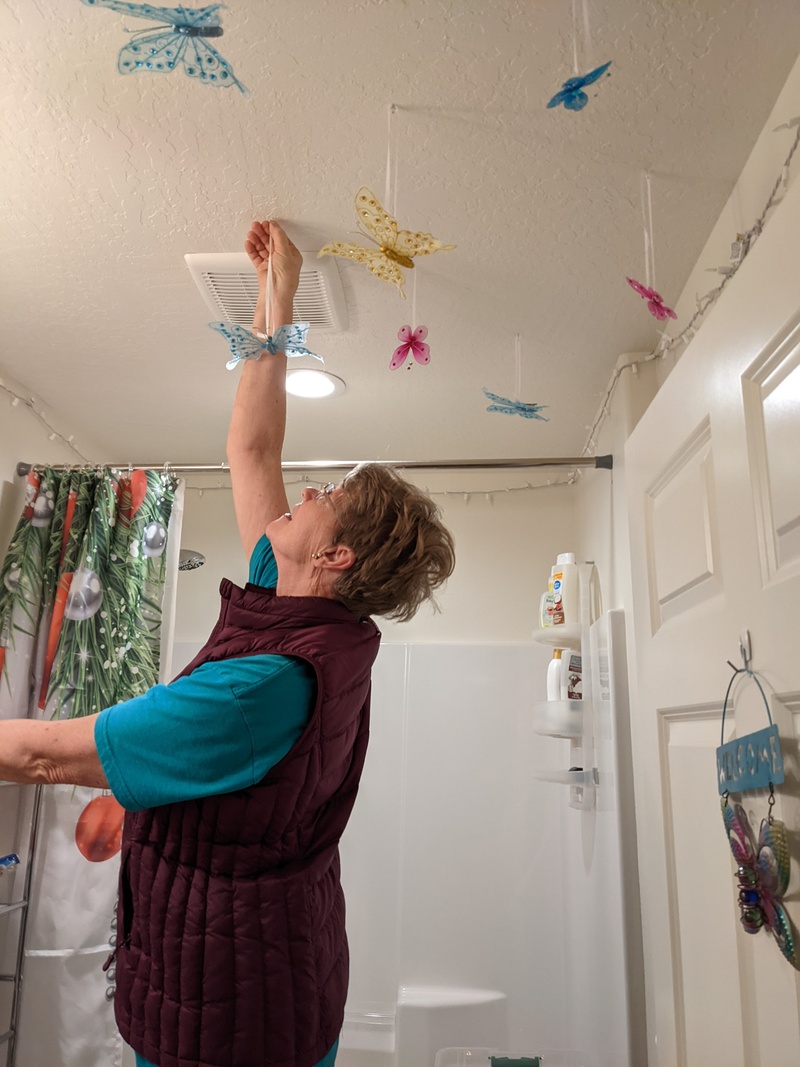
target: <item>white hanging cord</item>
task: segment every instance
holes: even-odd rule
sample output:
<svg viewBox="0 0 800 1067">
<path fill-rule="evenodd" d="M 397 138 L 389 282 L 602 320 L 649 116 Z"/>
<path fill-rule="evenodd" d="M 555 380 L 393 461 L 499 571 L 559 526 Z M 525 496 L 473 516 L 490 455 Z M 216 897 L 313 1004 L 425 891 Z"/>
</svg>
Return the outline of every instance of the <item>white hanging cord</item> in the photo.
<svg viewBox="0 0 800 1067">
<path fill-rule="evenodd" d="M 266 297 L 266 332 L 268 337 L 271 337 L 273 333 L 273 241 L 271 229 L 268 244 L 268 261 L 267 274 Z"/>
<path fill-rule="evenodd" d="M 388 104 L 387 152 L 384 203 L 387 210 L 396 218 L 397 202 L 397 152 L 394 144 L 393 117 L 398 109 L 396 104 Z"/>
<path fill-rule="evenodd" d="M 521 382 L 521 338 L 520 334 L 515 334 L 515 371 L 516 393 L 516 400 L 522 401 Z"/>
<path fill-rule="evenodd" d="M 578 53 L 578 33 L 577 4 L 578 0 L 572 0 L 573 46 L 573 67 L 574 75 L 578 76 L 580 72 Z"/>
<path fill-rule="evenodd" d="M 413 332 L 419 325 L 417 317 L 417 271 L 415 268 L 412 273 L 411 300 L 411 328 Z"/>
<path fill-rule="evenodd" d="M 591 53 L 592 47 L 588 6 L 588 0 L 581 0 L 581 6 L 583 42 L 583 54 L 588 70 L 589 64 L 588 58 Z M 578 0 L 572 0 L 573 46 L 573 66 L 575 76 L 579 76 L 581 72 L 579 58 L 579 51 L 578 40 L 580 31 L 579 26 Z"/>
<path fill-rule="evenodd" d="M 652 195 L 651 186 L 651 174 L 647 171 L 643 171 L 641 177 L 641 195 L 645 253 L 645 283 L 647 287 L 655 289 L 656 284 L 653 230 Z"/>
</svg>

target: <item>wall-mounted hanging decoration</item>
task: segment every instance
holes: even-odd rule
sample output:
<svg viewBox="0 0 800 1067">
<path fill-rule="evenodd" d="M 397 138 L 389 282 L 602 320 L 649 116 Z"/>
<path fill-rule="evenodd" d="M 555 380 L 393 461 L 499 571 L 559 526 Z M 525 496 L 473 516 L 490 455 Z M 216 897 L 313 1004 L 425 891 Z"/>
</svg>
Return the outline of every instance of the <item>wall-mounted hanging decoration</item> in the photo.
<svg viewBox="0 0 800 1067">
<path fill-rule="evenodd" d="M 518 415 L 527 419 L 536 419 L 542 421 L 550 421 L 540 413 L 546 405 L 523 402 L 518 398 L 521 394 L 521 336 L 516 334 L 515 341 L 516 399 L 508 399 L 491 392 L 484 387 L 483 392 L 486 398 L 493 402 L 486 408 L 487 412 L 501 413 L 507 415 Z"/>
<path fill-rule="evenodd" d="M 745 667 L 735 668 L 724 697 L 721 730 L 721 743 L 717 750 L 717 778 L 724 824 L 730 847 L 737 865 L 736 875 L 741 924 L 747 933 L 756 934 L 762 930 L 770 932 L 789 963 L 799 971 L 798 940 L 789 918 L 781 902 L 788 888 L 790 871 L 789 844 L 785 824 L 772 814 L 775 802 L 774 787 L 785 781 L 777 727 L 772 721 L 769 703 L 760 682 L 749 666 L 749 654 L 742 645 Z M 727 742 L 724 741 L 724 727 L 729 698 L 734 682 L 741 675 L 753 680 L 758 688 L 766 708 L 769 727 Z M 753 830 L 749 815 L 743 804 L 730 801 L 731 790 L 738 793 L 765 788 L 769 790 L 767 817 L 761 820 L 758 835 Z"/>
<path fill-rule="evenodd" d="M 350 259 L 363 264 L 380 279 L 395 285 L 405 299 L 404 280 L 400 267 L 411 270 L 414 266 L 413 257 L 451 250 L 456 246 L 445 244 L 428 233 L 398 229 L 398 222 L 384 208 L 373 193 L 367 187 L 362 187 L 355 196 L 355 207 L 361 229 L 367 238 L 374 241 L 377 247 L 372 248 L 345 242 L 329 242 L 319 251 L 318 256 L 331 255 Z"/>
<path fill-rule="evenodd" d="M 226 364 L 227 369 L 234 369 L 241 360 L 259 360 L 265 351 L 272 355 L 282 351 L 288 357 L 310 356 L 324 363 L 324 359 L 304 346 L 309 326 L 307 322 L 281 326 L 272 336 L 249 331 L 240 326 L 222 322 L 208 323 L 210 328 L 220 333 L 228 342 L 232 357 Z"/>
<path fill-rule="evenodd" d="M 180 66 L 187 75 L 209 85 L 224 87 L 235 85 L 244 95 L 249 95 L 248 90 L 235 76 L 230 65 L 207 40 L 224 35 L 218 14 L 223 4 L 213 4 L 199 9 L 158 7 L 147 4 L 128 3 L 123 0 L 82 0 L 88 6 L 103 7 L 121 14 L 150 20 L 166 27 L 158 30 L 146 29 L 133 33 L 130 40 L 119 52 L 117 66 L 121 75 L 145 71 L 156 73 L 168 73 Z"/>
<path fill-rule="evenodd" d="M 676 313 L 664 303 L 663 298 L 655 289 L 655 269 L 651 180 L 650 172 L 644 171 L 641 177 L 642 193 L 641 197 L 645 254 L 645 269 L 646 285 L 627 276 L 626 281 L 647 303 L 648 311 L 660 322 L 668 318 L 677 319 Z"/>
</svg>

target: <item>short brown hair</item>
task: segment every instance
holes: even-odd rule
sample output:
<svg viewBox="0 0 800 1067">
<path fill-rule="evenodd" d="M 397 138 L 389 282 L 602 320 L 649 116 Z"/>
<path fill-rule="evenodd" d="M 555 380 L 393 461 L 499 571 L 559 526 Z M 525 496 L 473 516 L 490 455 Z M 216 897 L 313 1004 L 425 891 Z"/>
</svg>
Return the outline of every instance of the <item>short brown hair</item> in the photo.
<svg viewBox="0 0 800 1067">
<path fill-rule="evenodd" d="M 455 563 L 454 540 L 441 521 L 439 509 L 427 494 L 407 481 L 392 467 L 379 463 L 363 463 L 350 472 L 342 482 L 343 492 L 337 496 L 335 509 L 338 522 L 335 541 L 352 549 L 356 557 L 354 565 L 338 577 L 333 588 L 333 596 L 359 615 L 378 615 L 401 621 L 409 620 L 425 600 L 430 600 L 436 608 L 434 593 L 452 573 Z"/>
</svg>

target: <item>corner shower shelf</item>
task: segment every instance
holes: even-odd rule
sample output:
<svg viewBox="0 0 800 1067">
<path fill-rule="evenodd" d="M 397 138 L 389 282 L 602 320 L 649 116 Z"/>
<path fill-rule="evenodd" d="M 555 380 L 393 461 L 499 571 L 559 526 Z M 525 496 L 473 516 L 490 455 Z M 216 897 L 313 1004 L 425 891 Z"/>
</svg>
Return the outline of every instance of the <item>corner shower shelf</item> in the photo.
<svg viewBox="0 0 800 1067">
<path fill-rule="evenodd" d="M 549 771 L 545 770 L 534 772 L 534 777 L 541 781 L 574 786 L 596 786 L 598 782 L 597 768 L 590 769 L 592 770 L 573 769 L 561 771 Z"/>
<path fill-rule="evenodd" d="M 531 637 L 536 643 L 555 648 L 570 649 L 580 651 L 582 646 L 582 632 L 580 627 L 568 627 L 564 624 L 534 629 Z"/>
<path fill-rule="evenodd" d="M 580 590 L 578 616 L 580 623 L 558 624 L 533 630 L 532 637 L 536 643 L 557 649 L 569 649 L 581 652 L 582 668 L 582 700 L 537 701 L 533 706 L 533 728 L 538 734 L 569 740 L 569 750 L 564 761 L 567 765 L 589 766 L 588 770 L 562 770 L 533 772 L 537 780 L 570 786 L 569 805 L 580 810 L 589 810 L 595 806 L 597 781 L 597 772 L 594 763 L 592 668 L 590 627 L 593 619 L 601 615 L 599 588 L 592 563 L 578 563 Z"/>
</svg>

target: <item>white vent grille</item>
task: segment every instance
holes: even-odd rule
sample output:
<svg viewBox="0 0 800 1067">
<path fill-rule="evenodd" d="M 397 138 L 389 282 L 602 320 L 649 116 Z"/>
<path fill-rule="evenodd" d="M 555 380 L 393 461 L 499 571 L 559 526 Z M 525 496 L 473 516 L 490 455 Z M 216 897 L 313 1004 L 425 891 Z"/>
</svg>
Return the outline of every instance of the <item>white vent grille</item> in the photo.
<svg viewBox="0 0 800 1067">
<path fill-rule="evenodd" d="M 219 253 L 215 254 L 185 254 L 185 260 L 190 272 L 215 318 L 247 327 L 251 326 L 257 298 L 257 276 L 246 253 Z M 321 331 L 344 331 L 348 325 L 346 304 L 337 266 L 333 259 L 316 260 L 316 252 L 305 252 L 298 290 L 294 300 L 294 322 L 308 322 L 313 329 Z"/>
</svg>

